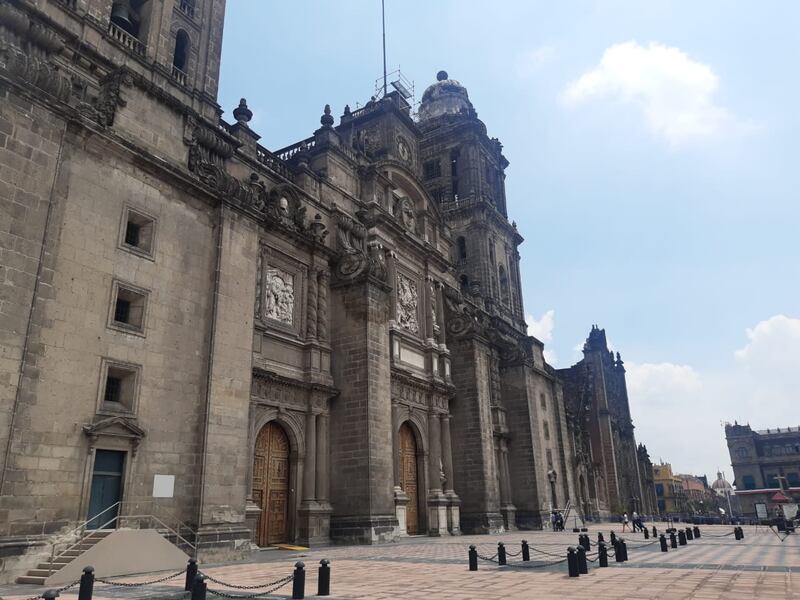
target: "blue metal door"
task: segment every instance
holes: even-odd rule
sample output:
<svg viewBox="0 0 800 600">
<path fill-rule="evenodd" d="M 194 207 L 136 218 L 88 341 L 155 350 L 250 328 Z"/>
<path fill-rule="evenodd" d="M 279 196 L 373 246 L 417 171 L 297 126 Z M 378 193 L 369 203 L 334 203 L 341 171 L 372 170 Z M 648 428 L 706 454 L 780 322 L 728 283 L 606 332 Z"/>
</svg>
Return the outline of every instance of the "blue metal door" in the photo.
<svg viewBox="0 0 800 600">
<path fill-rule="evenodd" d="M 104 450 L 96 450 L 95 460 L 91 488 L 89 507 L 87 518 L 91 519 L 87 525 L 87 529 L 96 529 L 102 526 L 108 528 L 115 527 L 116 523 L 111 521 L 117 517 L 119 506 L 113 506 L 121 500 L 123 471 L 125 458 L 125 452 Z"/>
</svg>

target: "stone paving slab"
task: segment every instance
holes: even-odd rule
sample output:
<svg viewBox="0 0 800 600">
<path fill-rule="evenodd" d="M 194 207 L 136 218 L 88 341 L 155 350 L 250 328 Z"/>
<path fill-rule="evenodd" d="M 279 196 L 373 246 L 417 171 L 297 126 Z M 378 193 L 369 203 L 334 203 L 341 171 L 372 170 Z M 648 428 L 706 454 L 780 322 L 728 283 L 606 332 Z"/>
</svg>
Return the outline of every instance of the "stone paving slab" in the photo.
<svg viewBox="0 0 800 600">
<path fill-rule="evenodd" d="M 325 557 L 332 562 L 332 599 L 445 599 L 556 598 L 633 600 L 656 599 L 785 599 L 800 600 L 800 536 L 794 535 L 782 542 L 772 532 L 745 526 L 745 540 L 737 541 L 732 536 L 720 537 L 733 529 L 725 526 L 700 526 L 704 536 L 665 554 L 654 540 L 644 540 L 642 534 L 621 534 L 628 543 L 629 562 L 622 564 L 611 562 L 607 570 L 590 563 L 590 573 L 577 578 L 568 578 L 565 564 L 541 566 L 541 561 L 552 562 L 562 559 L 567 546 L 577 544 L 577 535 L 570 532 L 516 532 L 498 535 L 433 538 L 409 538 L 396 543 L 373 546 L 336 546 L 312 549 L 306 552 L 264 551 L 246 561 L 205 567 L 202 571 L 220 580 L 241 585 L 252 585 L 274 581 L 290 574 L 297 559 L 305 562 L 307 570 L 306 597 L 315 597 L 318 561 Z M 181 598 L 182 576 L 165 583 L 141 588 L 125 588 L 96 585 L 94 599 L 101 600 L 125 598 Z M 535 563 L 521 563 L 520 557 L 510 558 L 511 566 L 503 567 L 481 560 L 478 573 L 467 571 L 467 548 L 475 543 L 480 554 L 489 557 L 496 553 L 498 541 L 503 541 L 510 553 L 519 551 L 522 538 L 528 540 Z M 0 596 L 8 600 L 22 600 L 41 593 L 41 589 L 19 585 L 0 588 Z M 158 579 L 162 573 L 118 578 L 128 583 Z M 240 592 L 209 582 L 209 589 L 231 594 L 247 594 L 258 590 Z M 591 527 L 589 533 L 594 543 L 597 531 L 603 531 L 608 542 L 611 525 Z M 292 592 L 290 583 L 276 594 L 260 598 L 288 598 Z M 77 598 L 77 588 L 62 593 L 61 598 L 68 600 Z"/>
</svg>

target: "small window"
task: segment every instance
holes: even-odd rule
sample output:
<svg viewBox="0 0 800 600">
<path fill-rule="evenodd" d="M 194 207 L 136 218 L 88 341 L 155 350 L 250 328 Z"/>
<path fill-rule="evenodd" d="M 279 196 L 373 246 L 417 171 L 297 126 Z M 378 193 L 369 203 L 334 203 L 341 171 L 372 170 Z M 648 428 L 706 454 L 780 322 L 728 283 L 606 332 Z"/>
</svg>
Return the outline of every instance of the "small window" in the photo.
<svg viewBox="0 0 800 600">
<path fill-rule="evenodd" d="M 789 487 L 795 488 L 800 487 L 800 477 L 797 472 L 791 472 L 787 474 L 787 483 Z"/>
<path fill-rule="evenodd" d="M 553 468 L 553 461 L 552 452 L 551 448 L 546 450 L 546 455 L 547 463 L 549 468 Z"/>
<path fill-rule="evenodd" d="M 123 223 L 121 247 L 127 250 L 132 251 L 143 255 L 152 256 L 154 248 L 155 219 L 135 210 L 128 208 L 125 212 Z"/>
<path fill-rule="evenodd" d="M 540 393 L 540 400 L 541 408 L 544 410 L 548 409 L 547 408 L 547 404 L 546 397 L 544 393 Z"/>
<path fill-rule="evenodd" d="M 111 320 L 111 325 L 123 329 L 140 333 L 144 331 L 145 318 L 147 299 L 147 293 L 146 291 L 115 282 Z"/>
<path fill-rule="evenodd" d="M 745 447 L 738 447 L 736 451 L 738 457 L 741 458 L 747 458 L 749 455 L 748 449 Z"/>
<path fill-rule="evenodd" d="M 453 149 L 450 154 L 451 172 L 451 177 L 455 178 L 458 177 L 458 171 L 459 171 L 458 167 L 459 153 L 460 155 L 459 149 Z"/>
<path fill-rule="evenodd" d="M 550 440 L 550 434 L 549 425 L 547 421 L 543 421 L 543 428 L 545 440 Z"/>
<path fill-rule="evenodd" d="M 103 410 L 133 412 L 135 408 L 137 385 L 138 366 L 115 363 L 105 363 L 104 368 L 104 380 L 102 388 L 102 399 L 101 406 Z"/>
<path fill-rule="evenodd" d="M 754 477 L 750 475 L 746 475 L 742 478 L 745 491 L 746 490 L 751 490 L 756 489 L 756 486 Z"/>
</svg>

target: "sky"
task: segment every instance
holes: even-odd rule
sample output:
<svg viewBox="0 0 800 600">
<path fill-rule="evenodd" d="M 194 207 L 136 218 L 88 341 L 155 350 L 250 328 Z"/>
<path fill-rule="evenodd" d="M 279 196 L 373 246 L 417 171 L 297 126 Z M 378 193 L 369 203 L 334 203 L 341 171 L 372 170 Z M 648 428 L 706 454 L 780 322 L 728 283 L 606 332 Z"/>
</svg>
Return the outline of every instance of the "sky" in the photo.
<svg viewBox="0 0 800 600">
<path fill-rule="evenodd" d="M 441 68 L 465 86 L 490 135 L 500 138 L 510 163 L 506 178 L 509 215 L 526 239 L 521 247 L 524 302 L 530 333 L 545 342 L 550 363 L 561 369 L 577 362 L 592 323 L 606 329 L 610 345 L 623 356 L 637 441 L 646 444 L 654 461 L 671 462 L 675 471 L 714 476 L 718 468 L 732 478 L 722 422 L 738 420 L 759 429 L 800 425 L 794 377 L 800 370 L 800 252 L 797 233 L 800 220 L 800 80 L 797 76 L 799 3 L 782 1 L 565 0 L 558 2 L 495 0 L 386 0 L 388 66 L 414 82 L 417 101 Z M 275 150 L 311 135 L 327 102 L 338 116 L 346 103 L 353 108 L 368 101 L 382 72 L 380 0 L 228 0 L 219 101 L 231 122 L 230 112 L 244 96 L 255 115 L 250 124 L 266 147 Z"/>
</svg>

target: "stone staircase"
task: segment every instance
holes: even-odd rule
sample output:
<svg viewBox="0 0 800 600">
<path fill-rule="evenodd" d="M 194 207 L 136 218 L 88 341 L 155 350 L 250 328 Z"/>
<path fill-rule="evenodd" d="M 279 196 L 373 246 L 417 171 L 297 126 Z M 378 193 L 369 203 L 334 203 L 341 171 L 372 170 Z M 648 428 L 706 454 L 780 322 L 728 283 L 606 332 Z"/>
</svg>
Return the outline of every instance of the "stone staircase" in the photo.
<svg viewBox="0 0 800 600">
<path fill-rule="evenodd" d="M 16 581 L 22 584 L 31 584 L 44 585 L 48 577 L 63 568 L 74 560 L 79 557 L 115 530 L 92 530 L 77 541 L 70 545 L 56 556 L 46 562 L 39 563 L 36 569 L 32 569 L 28 571 L 27 575 L 18 577 Z"/>
</svg>

